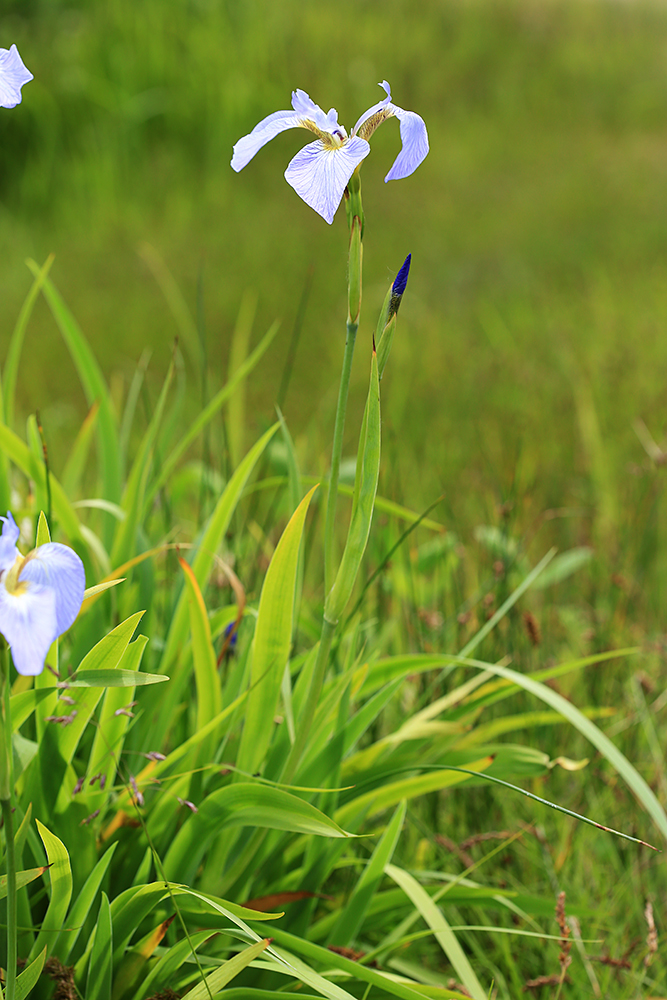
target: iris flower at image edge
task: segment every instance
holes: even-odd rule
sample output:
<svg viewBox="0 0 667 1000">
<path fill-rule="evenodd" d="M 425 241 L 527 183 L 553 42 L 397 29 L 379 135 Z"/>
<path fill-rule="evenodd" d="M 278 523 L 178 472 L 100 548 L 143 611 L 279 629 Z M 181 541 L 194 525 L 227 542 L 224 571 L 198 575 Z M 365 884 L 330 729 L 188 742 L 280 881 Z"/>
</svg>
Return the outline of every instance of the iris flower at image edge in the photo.
<svg viewBox="0 0 667 1000">
<path fill-rule="evenodd" d="M 46 656 L 53 641 L 69 629 L 77 617 L 84 597 L 85 585 L 85 573 L 82 561 L 75 551 L 67 545 L 49 542 L 34 549 L 23 557 L 16 546 L 20 532 L 12 515 L 9 511 L 6 517 L 0 517 L 3 524 L 0 540 L 0 631 L 10 646 L 13 662 L 19 674 L 36 675 L 42 672 Z"/>
</svg>

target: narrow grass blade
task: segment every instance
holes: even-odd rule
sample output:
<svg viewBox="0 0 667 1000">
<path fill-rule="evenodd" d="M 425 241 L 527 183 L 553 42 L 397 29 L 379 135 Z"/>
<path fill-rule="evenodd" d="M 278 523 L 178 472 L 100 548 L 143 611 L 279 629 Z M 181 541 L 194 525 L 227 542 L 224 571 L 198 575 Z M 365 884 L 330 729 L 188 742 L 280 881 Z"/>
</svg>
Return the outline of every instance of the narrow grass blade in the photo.
<svg viewBox="0 0 667 1000">
<path fill-rule="evenodd" d="M 272 737 L 281 684 L 292 644 L 293 622 L 299 554 L 306 515 L 314 493 L 317 487 L 313 487 L 300 503 L 281 536 L 266 574 L 261 594 L 253 644 L 249 692 L 243 731 L 236 764 L 242 770 L 253 774 L 262 762 Z"/>
<path fill-rule="evenodd" d="M 72 497 L 79 493 L 85 472 L 93 436 L 97 429 L 97 423 L 99 411 L 99 405 L 96 401 L 91 407 L 79 430 L 69 453 L 62 475 L 62 486 L 68 497 Z"/>
<path fill-rule="evenodd" d="M 368 906 L 384 874 L 385 866 L 390 862 L 399 839 L 405 818 L 407 805 L 404 799 L 394 813 L 346 904 L 341 911 L 338 921 L 329 939 L 329 944 L 340 946 L 347 946 L 353 941 L 362 925 Z"/>
<path fill-rule="evenodd" d="M 327 968 L 336 968 L 350 975 L 352 979 L 371 984 L 387 994 L 405 1000 L 421 1000 L 423 993 L 419 992 L 419 984 L 415 983 L 414 988 L 395 981 L 391 978 L 352 960 L 276 927 L 272 926 L 271 933 L 275 942 L 295 953 L 323 965 Z"/>
<path fill-rule="evenodd" d="M 191 1000 L 206 1000 L 224 987 L 235 978 L 256 958 L 266 950 L 270 943 L 269 939 L 264 939 L 254 943 L 227 961 L 206 977 L 206 981 L 196 986 L 186 994 Z"/>
<path fill-rule="evenodd" d="M 135 552 L 136 534 L 143 507 L 147 484 L 152 465 L 152 456 L 156 438 L 161 425 L 167 398 L 174 372 L 173 360 L 170 365 L 160 394 L 148 427 L 135 457 L 122 497 L 122 508 L 126 515 L 123 522 L 119 525 L 110 557 L 112 565 L 118 565 L 132 556 Z"/>
<path fill-rule="evenodd" d="M 37 297 L 54 260 L 52 253 L 35 275 L 32 285 L 22 306 L 9 343 L 2 379 L 2 390 L 5 421 L 10 428 L 14 425 L 15 403 L 15 390 L 25 332 Z"/>
<path fill-rule="evenodd" d="M 40 931 L 30 953 L 30 958 L 35 958 L 45 946 L 48 956 L 53 953 L 64 925 L 72 893 L 72 876 L 69 855 L 63 843 L 44 826 L 39 820 L 35 820 L 41 838 L 45 848 L 49 864 L 50 898 L 46 913 L 42 922 Z"/>
<path fill-rule="evenodd" d="M 108 896 L 103 891 L 94 935 L 94 939 L 89 962 L 86 990 L 86 1000 L 111 1000 L 113 941 L 113 931 Z"/>
<path fill-rule="evenodd" d="M 434 931 L 435 936 L 456 973 L 457 977 L 475 1000 L 486 1000 L 488 993 L 483 989 L 457 939 L 439 908 L 418 882 L 408 872 L 389 863 L 384 870 L 404 891 L 427 924 Z"/>
<path fill-rule="evenodd" d="M 341 824 L 350 822 L 355 816 L 365 813 L 372 815 L 395 805 L 404 798 L 408 799 L 459 784 L 468 779 L 462 775 L 459 779 L 453 772 L 450 779 L 444 772 L 440 775 L 432 774 L 422 774 L 385 785 L 355 797 L 337 810 L 335 819 Z M 494 758 L 486 756 L 470 764 L 471 772 L 483 771 L 492 764 Z M 420 764 L 416 763 L 411 770 L 418 769 Z"/>
<path fill-rule="evenodd" d="M 8 459 L 13 462 L 28 478 L 43 486 L 45 492 L 45 472 L 43 463 L 17 435 L 6 426 L 0 423 L 0 447 L 5 453 Z M 83 540 L 80 523 L 75 511 L 60 484 L 51 473 L 50 480 L 54 516 L 56 517 L 63 531 L 70 540 Z"/>
<path fill-rule="evenodd" d="M 614 767 L 649 814 L 662 834 L 667 840 L 667 815 L 652 790 L 634 767 L 603 732 L 589 719 L 585 716 L 569 701 L 546 685 L 505 667 L 486 664 L 459 656 L 456 661 L 466 665 L 481 668 L 486 672 L 508 679 L 546 703 L 562 715 L 589 740 Z"/>
<path fill-rule="evenodd" d="M 248 350 L 257 303 L 257 293 L 247 290 L 243 295 L 231 341 L 228 365 L 229 376 L 231 379 L 247 360 Z M 245 380 L 240 380 L 229 399 L 227 426 L 229 447 L 232 467 L 236 467 L 243 453 L 246 418 L 245 407 L 246 403 Z"/>
<path fill-rule="evenodd" d="M 178 558 L 185 575 L 189 604 L 195 679 L 197 694 L 197 729 L 200 730 L 222 710 L 221 691 L 215 652 L 212 645 L 210 626 L 207 612 L 199 585 L 192 569 L 184 559 Z"/>
<path fill-rule="evenodd" d="M 123 668 L 118 668 L 114 670 L 78 670 L 67 682 L 68 687 L 77 688 L 125 688 L 151 685 L 168 681 L 170 678 L 166 675 L 153 674 L 141 671 L 127 670 Z M 135 641 L 144 643 L 148 641 L 146 637 L 140 635 Z"/>
<path fill-rule="evenodd" d="M 99 401 L 99 441 L 102 467 L 103 495 L 106 499 L 119 503 L 121 496 L 121 470 L 117 428 L 110 394 L 99 365 L 77 323 L 50 279 L 46 276 L 43 280 L 42 290 L 71 355 L 80 378 L 89 406 Z M 40 271 L 36 263 L 29 259 L 28 266 L 37 278 Z"/>
<path fill-rule="evenodd" d="M 173 446 L 164 461 L 160 472 L 147 494 L 145 506 L 149 506 L 157 493 L 168 480 L 183 455 L 211 420 L 232 395 L 239 384 L 254 368 L 270 345 L 279 329 L 280 324 L 276 322 L 269 329 L 263 338 L 250 354 L 246 360 L 222 388 L 204 408 L 177 444 Z"/>
<path fill-rule="evenodd" d="M 196 951 L 198 947 L 211 937 L 213 932 L 209 930 L 204 930 L 190 935 L 190 940 L 182 939 L 170 947 L 164 955 L 160 957 L 134 995 L 132 1000 L 143 1000 L 146 996 L 155 994 L 164 986 L 168 987 L 177 971 L 192 955 L 192 947 Z"/>
</svg>

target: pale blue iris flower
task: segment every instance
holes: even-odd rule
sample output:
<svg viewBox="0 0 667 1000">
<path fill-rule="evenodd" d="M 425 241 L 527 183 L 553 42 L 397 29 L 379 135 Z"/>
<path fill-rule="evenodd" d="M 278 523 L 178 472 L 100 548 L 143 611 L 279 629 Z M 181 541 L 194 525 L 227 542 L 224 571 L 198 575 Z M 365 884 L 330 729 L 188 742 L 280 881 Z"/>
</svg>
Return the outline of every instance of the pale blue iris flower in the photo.
<svg viewBox="0 0 667 1000">
<path fill-rule="evenodd" d="M 34 78 L 22 61 L 16 45 L 12 44 L 9 50 L 0 47 L 0 107 L 10 109 L 22 102 L 21 87 Z"/>
<path fill-rule="evenodd" d="M 403 110 L 392 103 L 389 83 L 382 81 L 387 97 L 367 110 L 356 123 L 349 138 L 344 127 L 338 123 L 336 110 L 332 109 L 326 114 L 304 91 L 296 90 L 292 95 L 292 111 L 278 111 L 263 119 L 251 132 L 235 144 L 231 167 L 239 172 L 269 140 L 289 128 L 304 127 L 317 135 L 317 140 L 304 147 L 291 161 L 285 173 L 285 178 L 305 202 L 331 224 L 352 174 L 371 150 L 368 140 L 379 124 L 394 115 L 399 121 L 402 149 L 384 181 L 406 178 L 419 166 L 429 151 L 427 131 L 423 119 L 416 113 Z"/>
<path fill-rule="evenodd" d="M 20 674 L 33 675 L 41 673 L 47 653 L 53 641 L 71 627 L 78 614 L 84 597 L 85 577 L 83 564 L 74 550 L 63 544 L 49 542 L 33 550 L 23 558 L 16 546 L 20 532 L 10 511 L 6 517 L 0 517 L 3 524 L 0 540 L 0 631 L 9 643 L 15 668 Z"/>
</svg>

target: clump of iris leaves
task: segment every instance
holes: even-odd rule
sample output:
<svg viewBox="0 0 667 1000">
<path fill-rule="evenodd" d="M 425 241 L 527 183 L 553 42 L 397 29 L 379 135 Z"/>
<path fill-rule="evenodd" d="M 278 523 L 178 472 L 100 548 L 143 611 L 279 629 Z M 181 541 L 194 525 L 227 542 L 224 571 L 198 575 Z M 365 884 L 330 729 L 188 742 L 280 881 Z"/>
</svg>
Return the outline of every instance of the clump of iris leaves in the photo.
<svg viewBox="0 0 667 1000">
<path fill-rule="evenodd" d="M 534 730 L 563 722 L 635 795 L 656 845 L 667 832 L 667 818 L 647 783 L 594 722 L 604 708 L 580 710 L 548 684 L 629 652 L 621 650 L 525 669 L 494 655 L 531 588 L 546 589 L 579 569 L 587 553 L 548 551 L 536 565 L 488 528 L 495 575 L 505 581 L 504 601 L 461 616 L 461 647 L 415 650 L 403 618 L 424 619 L 423 607 L 458 584 L 458 542 L 432 511 L 412 512 L 377 494 L 371 543 L 352 599 L 342 619 L 314 714 L 305 719 L 322 615 L 322 498 L 312 469 L 302 463 L 281 414 L 222 471 L 213 457 L 243 439 L 243 391 L 277 332 L 274 324 L 249 351 L 245 317 L 236 332 L 236 368 L 190 425 L 183 417 L 184 388 L 202 360 L 196 337 L 177 347 L 163 386 L 156 388 L 140 364 L 124 394 L 112 393 L 73 315 L 49 277 L 49 262 L 32 266 L 34 282 L 13 333 L 3 374 L 2 506 L 12 505 L 26 537 L 39 529 L 74 546 L 85 563 L 88 587 L 119 582 L 89 594 L 76 623 L 37 679 L 15 677 L 11 700 L 15 747 L 19 957 L 27 964 L 21 995 L 133 1000 L 164 996 L 260 998 L 511 997 L 521 984 L 543 976 L 553 990 L 621 989 L 614 964 L 591 964 L 605 949 L 603 921 L 573 897 L 567 905 L 576 947 L 566 979 L 560 931 L 553 918 L 559 881 L 544 829 L 587 830 L 586 847 L 606 858 L 610 842 L 646 860 L 650 848 L 610 832 L 594 798 L 564 819 L 548 809 L 550 775 L 581 783 L 588 759 L 548 758 Z M 52 470 L 38 417 L 29 418 L 25 436 L 13 426 L 17 373 L 30 314 L 38 295 L 44 295 L 91 407 L 60 471 Z M 653 983 L 644 944 L 625 963 L 624 991 Z M 76 671 L 105 671 L 100 687 L 67 685 Z M 340 544 L 353 488 L 341 476 Z M 105 675 L 127 668 L 127 685 L 104 686 Z M 305 734 L 298 766 L 285 769 L 300 733 Z M 169 678 L 160 684 L 136 684 L 137 672 Z M 585 827 L 580 812 L 603 829 Z M 532 865 L 540 875 L 526 886 Z"/>
</svg>

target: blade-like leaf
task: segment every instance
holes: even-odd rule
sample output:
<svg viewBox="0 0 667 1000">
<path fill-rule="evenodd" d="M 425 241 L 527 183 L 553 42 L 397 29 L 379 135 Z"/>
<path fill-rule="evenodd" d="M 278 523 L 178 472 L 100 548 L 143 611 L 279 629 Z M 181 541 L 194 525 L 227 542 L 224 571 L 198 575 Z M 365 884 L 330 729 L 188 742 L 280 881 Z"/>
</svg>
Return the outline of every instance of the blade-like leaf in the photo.
<svg viewBox="0 0 667 1000">
<path fill-rule="evenodd" d="M 30 953 L 30 958 L 35 958 L 45 946 L 48 955 L 52 954 L 56 946 L 60 932 L 64 926 L 72 892 L 72 876 L 69 856 L 64 844 L 41 823 L 36 819 L 37 828 L 45 848 L 49 864 L 48 877 L 50 884 L 50 899 L 39 933 Z"/>
<path fill-rule="evenodd" d="M 245 715 L 244 728 L 237 759 L 238 768 L 249 773 L 254 773 L 263 760 L 272 736 L 281 685 L 292 642 L 293 620 L 299 552 L 308 508 L 317 487 L 313 487 L 300 503 L 285 529 L 272 558 L 262 588 L 253 644 L 249 695 Z"/>
<path fill-rule="evenodd" d="M 428 925 L 434 932 L 437 939 L 456 973 L 457 978 L 463 983 L 474 1000 L 486 1000 L 488 992 L 483 989 L 457 939 L 437 905 L 413 876 L 401 868 L 388 864 L 385 869 L 387 874 L 403 889 Z"/>
</svg>

